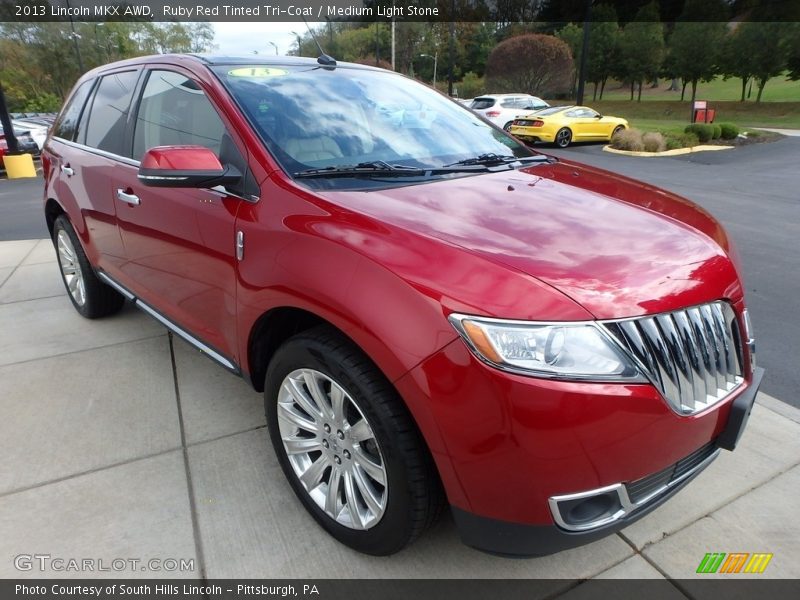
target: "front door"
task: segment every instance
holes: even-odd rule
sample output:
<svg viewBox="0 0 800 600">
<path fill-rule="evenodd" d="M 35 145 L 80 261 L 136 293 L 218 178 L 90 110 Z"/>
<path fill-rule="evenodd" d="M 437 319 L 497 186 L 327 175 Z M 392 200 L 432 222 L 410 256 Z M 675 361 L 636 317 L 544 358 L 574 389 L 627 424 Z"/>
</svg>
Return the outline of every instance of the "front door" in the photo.
<svg viewBox="0 0 800 600">
<path fill-rule="evenodd" d="M 238 362 L 236 336 L 236 279 L 235 226 L 236 214 L 242 200 L 220 189 L 191 189 L 146 187 L 137 179 L 138 167 L 120 164 L 115 174 L 114 189 L 116 196 L 118 221 L 127 258 L 119 281 L 160 314 L 235 366 Z M 150 70 L 143 88 L 133 127 L 133 159 L 140 160 L 145 151 L 156 146 L 181 145 L 201 145 L 212 149 L 225 165 L 227 152 L 241 156 L 218 113 L 198 83 L 191 76 L 177 70 Z"/>
</svg>

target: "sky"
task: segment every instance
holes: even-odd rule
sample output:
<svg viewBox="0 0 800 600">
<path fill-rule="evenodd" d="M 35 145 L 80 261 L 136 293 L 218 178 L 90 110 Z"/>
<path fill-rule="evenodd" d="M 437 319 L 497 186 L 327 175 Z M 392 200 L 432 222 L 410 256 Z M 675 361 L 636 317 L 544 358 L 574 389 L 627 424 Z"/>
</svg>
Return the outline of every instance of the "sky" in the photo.
<svg viewBox="0 0 800 600">
<path fill-rule="evenodd" d="M 255 53 L 275 56 L 275 49 L 270 42 L 277 45 L 279 55 L 286 55 L 290 49 L 296 48 L 296 37 L 290 32 L 295 31 L 302 36 L 307 30 L 303 21 L 297 22 L 212 22 L 215 30 L 215 43 L 218 47 L 217 51 L 221 54 L 240 55 L 247 55 Z"/>
</svg>

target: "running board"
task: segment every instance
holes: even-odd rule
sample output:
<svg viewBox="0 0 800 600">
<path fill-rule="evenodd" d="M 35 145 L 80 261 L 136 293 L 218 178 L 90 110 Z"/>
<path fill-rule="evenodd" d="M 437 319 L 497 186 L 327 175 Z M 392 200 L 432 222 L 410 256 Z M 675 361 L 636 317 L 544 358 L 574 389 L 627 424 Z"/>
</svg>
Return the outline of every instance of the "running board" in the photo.
<svg viewBox="0 0 800 600">
<path fill-rule="evenodd" d="M 174 333 L 218 363 L 233 373 L 240 375 L 240 370 L 236 364 L 198 339 L 194 336 L 174 323 L 148 304 L 143 301 L 102 271 L 97 271 L 97 274 L 100 279 L 122 295 L 127 299 L 133 302 L 135 306 L 155 319 Z"/>
</svg>

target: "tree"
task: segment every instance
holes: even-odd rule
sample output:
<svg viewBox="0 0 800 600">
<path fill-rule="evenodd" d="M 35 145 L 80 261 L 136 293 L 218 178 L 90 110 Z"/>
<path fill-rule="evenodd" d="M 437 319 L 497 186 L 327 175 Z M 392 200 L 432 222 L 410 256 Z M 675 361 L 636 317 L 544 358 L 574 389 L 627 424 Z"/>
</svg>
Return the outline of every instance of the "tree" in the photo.
<svg viewBox="0 0 800 600">
<path fill-rule="evenodd" d="M 725 80 L 732 77 L 741 79 L 742 85 L 740 101 L 745 101 L 747 83 L 754 74 L 751 62 L 746 54 L 742 52 L 741 25 L 728 34 L 723 41 L 720 51 L 719 59 L 720 71 Z"/>
<path fill-rule="evenodd" d="M 696 97 L 697 82 L 712 80 L 719 71 L 720 50 L 726 33 L 726 25 L 724 21 L 725 7 L 721 0 L 687 0 L 679 21 L 675 24 L 675 28 L 670 38 L 670 61 L 675 75 L 683 79 L 684 85 L 691 84 L 692 94 L 691 98 L 692 106 Z"/>
<path fill-rule="evenodd" d="M 796 80 L 800 80 L 800 23 L 793 23 L 787 30 L 787 34 L 784 39 L 784 49 L 787 60 L 787 67 L 789 71 L 788 75 L 789 79 Z"/>
<path fill-rule="evenodd" d="M 741 51 L 746 57 L 752 69 L 752 73 L 758 88 L 756 103 L 760 102 L 764 88 L 768 80 L 782 73 L 786 65 L 786 61 L 783 51 L 783 35 L 787 28 L 786 24 L 775 22 L 745 22 L 739 26 L 739 35 L 742 45 Z"/>
<path fill-rule="evenodd" d="M 581 27 L 573 23 L 569 23 L 560 30 L 556 32 L 556 36 L 568 45 L 575 61 L 580 60 L 582 48 L 583 31 Z M 574 96 L 576 87 L 578 74 L 577 69 L 573 69 L 571 84 L 569 92 L 571 96 Z"/>
<path fill-rule="evenodd" d="M 506 39 L 495 47 L 489 55 L 486 71 L 487 87 L 498 92 L 521 92 L 547 96 L 566 91 L 570 83 L 570 76 L 574 67 L 573 58 L 568 45 L 557 37 L 541 34 L 526 34 Z"/>
<path fill-rule="evenodd" d="M 631 100 L 633 100 L 634 86 L 638 83 L 638 100 L 641 101 L 642 86 L 644 81 L 657 77 L 663 61 L 665 52 L 664 44 L 663 25 L 659 22 L 658 8 L 654 1 L 638 10 L 635 20 L 626 25 L 619 39 L 619 59 L 617 63 L 617 70 L 621 78 L 629 82 L 631 87 Z"/>
<path fill-rule="evenodd" d="M 617 21 L 616 11 L 612 6 L 601 4 L 593 9 L 593 18 L 595 22 L 592 26 L 589 47 L 587 70 L 587 80 L 594 84 L 594 99 L 597 99 L 598 84 L 600 86 L 600 99 L 602 100 L 604 89 L 607 81 L 613 72 L 614 65 L 619 59 L 620 30 Z M 662 33 L 659 51 L 663 59 L 663 35 Z"/>
</svg>

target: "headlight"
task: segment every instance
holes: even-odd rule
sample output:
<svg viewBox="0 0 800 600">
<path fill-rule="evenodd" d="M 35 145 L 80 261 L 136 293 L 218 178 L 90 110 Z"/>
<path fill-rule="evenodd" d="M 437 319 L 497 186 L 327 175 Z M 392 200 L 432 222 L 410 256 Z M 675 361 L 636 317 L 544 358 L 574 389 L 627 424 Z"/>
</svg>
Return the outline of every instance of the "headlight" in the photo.
<svg viewBox="0 0 800 600">
<path fill-rule="evenodd" d="M 493 319 L 455 314 L 450 315 L 449 319 L 471 349 L 480 359 L 500 369 L 534 376 L 564 379 L 614 381 L 645 381 L 638 368 L 609 335 L 604 332 L 599 325 L 591 322 L 561 323 L 541 323 Z"/>
</svg>

